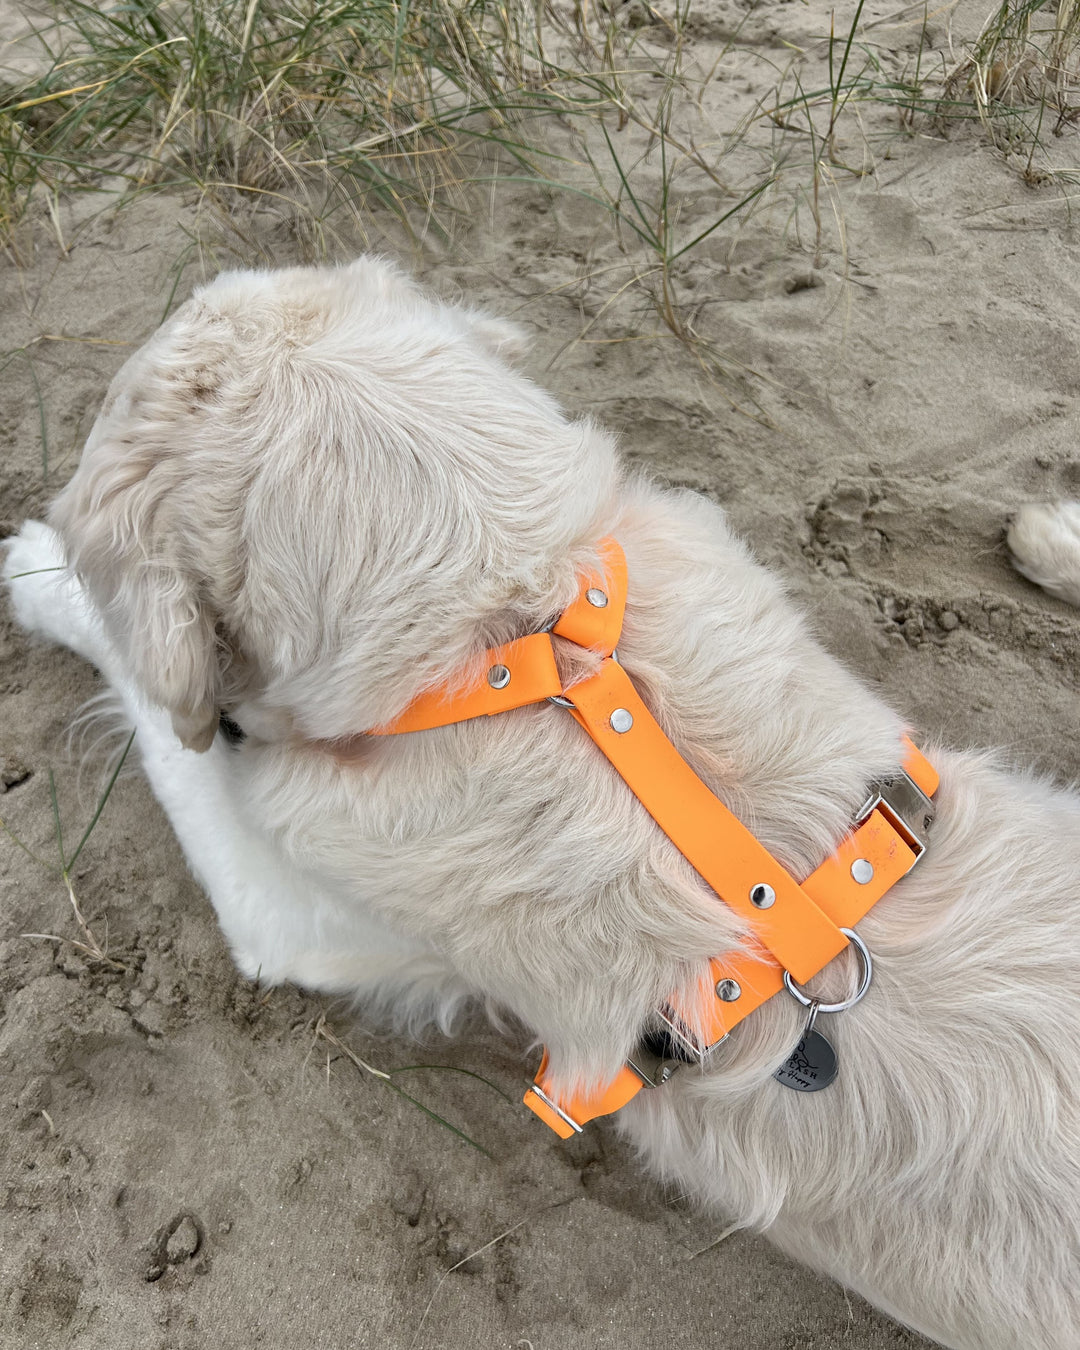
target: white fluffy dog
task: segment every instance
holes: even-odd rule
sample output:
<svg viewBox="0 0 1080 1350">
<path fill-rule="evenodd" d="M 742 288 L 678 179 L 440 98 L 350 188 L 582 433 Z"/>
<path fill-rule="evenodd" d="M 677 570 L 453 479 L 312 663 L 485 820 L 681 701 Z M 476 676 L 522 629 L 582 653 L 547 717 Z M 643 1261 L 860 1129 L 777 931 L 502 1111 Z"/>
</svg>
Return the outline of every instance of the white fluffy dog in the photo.
<svg viewBox="0 0 1080 1350">
<path fill-rule="evenodd" d="M 656 827 L 569 714 L 547 704 L 412 735 L 368 737 L 425 689 L 468 677 L 488 647 L 543 628 L 570 602 L 602 536 L 616 536 L 627 553 L 631 589 L 619 657 L 665 730 L 712 789 L 797 878 L 816 868 L 844 836 L 871 783 L 898 770 L 903 721 L 819 648 L 710 502 L 627 475 L 603 430 L 568 417 L 512 366 L 520 335 L 488 316 L 435 302 L 383 262 L 364 258 L 346 269 L 225 274 L 199 292 L 120 370 L 50 526 L 30 522 L 11 543 L 5 564 L 19 621 L 99 665 L 135 720 L 145 768 L 246 976 L 371 997 L 442 1021 L 467 997 L 510 1011 L 550 1047 L 553 1081 L 564 1086 L 604 1082 L 616 1074 L 663 996 L 697 989 L 711 957 L 736 948 L 746 931 Z M 615 1118 L 654 1170 L 857 1291 L 905 1323 L 957 1350 L 1076 1350 L 1080 1334 L 1080 797 L 974 756 L 924 746 L 942 778 L 928 855 L 859 924 L 877 969 L 866 1001 L 827 1022 L 842 1065 L 834 1085 L 814 1094 L 785 1091 L 771 1076 L 799 1039 L 806 1014 L 783 994 L 756 1011 L 705 1063 L 638 1097 Z M 1080 597 L 1080 505 L 1017 516 L 1012 539 L 1022 568 L 1058 595 Z M 846 952 L 813 986 L 830 997 L 850 992 L 856 967 Z M 222 710 L 246 735 L 236 746 L 217 733 Z"/>
</svg>

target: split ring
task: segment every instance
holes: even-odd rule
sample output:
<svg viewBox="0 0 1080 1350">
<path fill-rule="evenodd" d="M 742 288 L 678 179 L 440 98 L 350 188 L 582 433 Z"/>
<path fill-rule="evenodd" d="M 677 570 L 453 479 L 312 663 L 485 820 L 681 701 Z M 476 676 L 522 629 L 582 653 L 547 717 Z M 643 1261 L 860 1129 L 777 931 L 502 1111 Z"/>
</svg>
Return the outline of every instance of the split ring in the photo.
<svg viewBox="0 0 1080 1350">
<path fill-rule="evenodd" d="M 856 992 L 848 999 L 834 1003 L 822 1003 L 806 995 L 794 982 L 789 972 L 784 971 L 784 983 L 787 990 L 803 1007 L 810 1008 L 816 1004 L 816 1011 L 823 1014 L 837 1013 L 848 1010 L 860 1001 L 868 991 L 872 980 L 873 966 L 871 955 L 864 942 L 852 929 L 840 928 L 841 932 L 847 937 L 859 956 L 862 966 L 862 976 Z"/>
</svg>

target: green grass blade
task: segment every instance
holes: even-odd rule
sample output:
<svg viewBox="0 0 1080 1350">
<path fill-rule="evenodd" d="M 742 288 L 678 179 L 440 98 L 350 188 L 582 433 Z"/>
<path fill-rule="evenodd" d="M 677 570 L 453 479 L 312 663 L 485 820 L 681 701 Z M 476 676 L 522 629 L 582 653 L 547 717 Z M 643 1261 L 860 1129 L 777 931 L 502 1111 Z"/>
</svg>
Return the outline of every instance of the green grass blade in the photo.
<svg viewBox="0 0 1080 1350">
<path fill-rule="evenodd" d="M 135 738 L 136 730 L 132 729 L 122 754 L 98 802 L 92 817 L 73 854 L 65 866 L 65 870 L 70 871 L 97 824 L 125 762 Z"/>
<path fill-rule="evenodd" d="M 684 254 L 689 251 L 733 216 L 756 199 L 776 181 L 775 177 L 771 177 L 754 189 L 739 202 L 688 243 L 671 255 L 669 261 L 673 262 Z"/>
<path fill-rule="evenodd" d="M 482 1075 L 470 1070 L 451 1065 L 429 1064 L 419 1064 L 406 1066 L 388 1071 L 391 1076 L 420 1071 L 433 1071 L 458 1074 L 473 1078 L 489 1087 L 511 1105 L 516 1107 L 516 1100 L 506 1093 L 495 1083 Z"/>
<path fill-rule="evenodd" d="M 858 2 L 852 23 L 847 36 L 839 72 L 835 81 L 829 78 L 835 98 L 838 90 L 842 88 L 848 62 L 858 26 L 864 6 L 866 0 L 858 0 Z M 832 44 L 830 40 L 830 78 L 832 67 Z"/>
<path fill-rule="evenodd" d="M 616 208 L 617 213 L 655 252 L 662 253 L 662 246 L 635 194 L 616 152 L 606 125 L 601 122 L 601 128 L 611 159 L 623 188 L 641 222 L 642 229 Z"/>
<path fill-rule="evenodd" d="M 394 1083 L 390 1081 L 386 1084 L 393 1091 L 408 1101 L 433 1120 L 490 1160 L 494 1160 L 492 1154 L 478 1142 Z"/>
<path fill-rule="evenodd" d="M 49 790 L 56 837 L 62 872 L 66 871 L 68 865 L 65 859 L 63 836 L 54 775 L 53 770 L 49 768 Z"/>
</svg>

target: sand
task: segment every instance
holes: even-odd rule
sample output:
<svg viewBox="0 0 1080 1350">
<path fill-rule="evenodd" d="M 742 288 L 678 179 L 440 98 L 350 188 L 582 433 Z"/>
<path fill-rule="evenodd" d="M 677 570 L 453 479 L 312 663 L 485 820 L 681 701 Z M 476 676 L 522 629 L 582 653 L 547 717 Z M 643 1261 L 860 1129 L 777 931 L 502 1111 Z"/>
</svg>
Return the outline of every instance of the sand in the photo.
<svg viewBox="0 0 1080 1350">
<path fill-rule="evenodd" d="M 116 965 L 90 961 L 69 940 L 81 937 L 60 879 L 0 837 L 0 1346 L 14 1350 L 202 1350 L 206 1347 L 562 1350 L 566 1347 L 914 1348 L 926 1343 L 823 1280 L 647 1180 L 606 1124 L 561 1144 L 518 1104 L 532 1059 L 479 1021 L 420 1045 L 383 1033 L 340 1003 L 291 988 L 261 990 L 236 975 L 214 920 L 144 782 L 125 773 L 74 870 L 81 909 Z M 958 746 L 994 745 L 1063 779 L 1080 774 L 1080 627 L 1075 613 L 1039 593 L 1011 571 L 1000 541 L 1004 513 L 1019 501 L 1080 492 L 1080 459 L 1073 436 L 1080 386 L 1080 233 L 1054 188 L 1031 189 L 979 133 L 903 136 L 885 112 L 889 157 L 838 190 L 847 251 L 831 226 L 822 256 L 786 225 L 783 205 L 704 243 L 680 274 L 681 293 L 719 345 L 761 373 L 762 422 L 732 409 L 684 345 L 662 334 L 631 293 L 595 320 L 619 253 L 602 217 L 587 202 L 523 187 L 505 192 L 451 243 L 395 249 L 440 292 L 485 302 L 532 333 L 531 373 L 573 408 L 604 420 L 635 464 L 715 497 L 809 612 L 822 641 L 930 737 Z M 41 228 L 31 256 L 0 263 L 0 352 L 25 347 L 0 373 L 0 536 L 38 514 L 69 473 L 112 371 L 163 316 L 193 217 L 191 205 L 150 197 L 114 217 L 83 201 L 63 206 L 66 252 Z M 27 641 L 0 607 L 0 814 L 42 858 L 56 858 L 49 770 L 53 768 L 68 846 L 92 814 L 99 782 L 65 740 L 71 720 L 100 683 L 76 657 Z M 767 0 L 738 34 L 747 72 L 827 27 L 827 7 Z M 393 1081 L 483 1146 L 474 1149 L 315 1033 L 321 1019 L 369 1065 L 455 1066 L 492 1081 L 420 1067 Z M 707 64 L 729 39 L 736 7 L 719 3 L 692 29 L 696 58 Z M 880 23 L 874 37 L 901 62 L 910 54 L 918 26 Z M 175 295 L 180 299 L 213 263 L 188 252 Z M 260 242 L 280 262 L 296 250 L 271 221 Z M 43 462 L 36 375 L 45 407 L 48 474 Z"/>
</svg>

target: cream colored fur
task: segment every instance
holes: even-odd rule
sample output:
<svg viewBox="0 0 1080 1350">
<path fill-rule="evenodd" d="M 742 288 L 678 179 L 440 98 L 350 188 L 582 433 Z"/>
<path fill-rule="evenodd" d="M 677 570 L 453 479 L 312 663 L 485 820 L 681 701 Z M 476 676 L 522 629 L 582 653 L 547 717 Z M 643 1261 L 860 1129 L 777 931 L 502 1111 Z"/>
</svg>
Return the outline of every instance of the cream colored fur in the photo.
<svg viewBox="0 0 1080 1350">
<path fill-rule="evenodd" d="M 7 575 L 70 560 L 72 570 L 11 580 L 18 620 L 100 665 L 136 723 L 145 767 L 246 975 L 354 994 L 445 1023 L 466 998 L 512 1013 L 548 1046 L 561 1084 L 596 1082 L 616 1072 L 660 996 L 699 984 L 707 959 L 736 945 L 740 927 L 647 817 L 569 715 L 550 704 L 417 735 L 374 739 L 360 733 L 394 716 L 424 687 L 474 673 L 486 646 L 545 626 L 569 600 L 599 538 L 613 533 L 627 551 L 631 588 L 620 657 L 667 731 L 714 790 L 796 876 L 806 875 L 838 844 L 872 780 L 899 767 L 903 721 L 816 645 L 776 582 L 756 564 L 713 504 L 627 474 L 603 430 L 573 420 L 510 365 L 521 339 L 494 319 L 432 301 L 386 263 L 366 258 L 345 269 L 226 274 L 197 293 L 117 375 L 76 474 L 44 525 L 29 522 L 8 548 Z M 842 1060 L 836 1084 L 812 1096 L 785 1091 L 770 1076 L 798 1040 L 803 1014 L 783 995 L 750 1017 L 708 1063 L 640 1096 L 616 1120 L 654 1171 L 955 1350 L 1074 1350 L 1080 1331 L 1080 798 L 1042 781 L 929 746 L 942 780 L 930 854 L 859 926 L 877 962 L 873 989 L 853 1012 L 823 1020 Z M 1080 575 L 1075 543 L 1031 567 L 1051 590 Z M 833 997 L 850 990 L 856 972 L 845 956 L 814 985 Z M 214 733 L 223 706 L 249 735 L 235 750 Z"/>
<path fill-rule="evenodd" d="M 1007 541 L 1015 565 L 1022 574 L 1055 596 L 1080 607 L 1080 501 L 1063 501 L 1047 504 L 1026 504 L 1010 516 L 1007 528 Z"/>
</svg>

